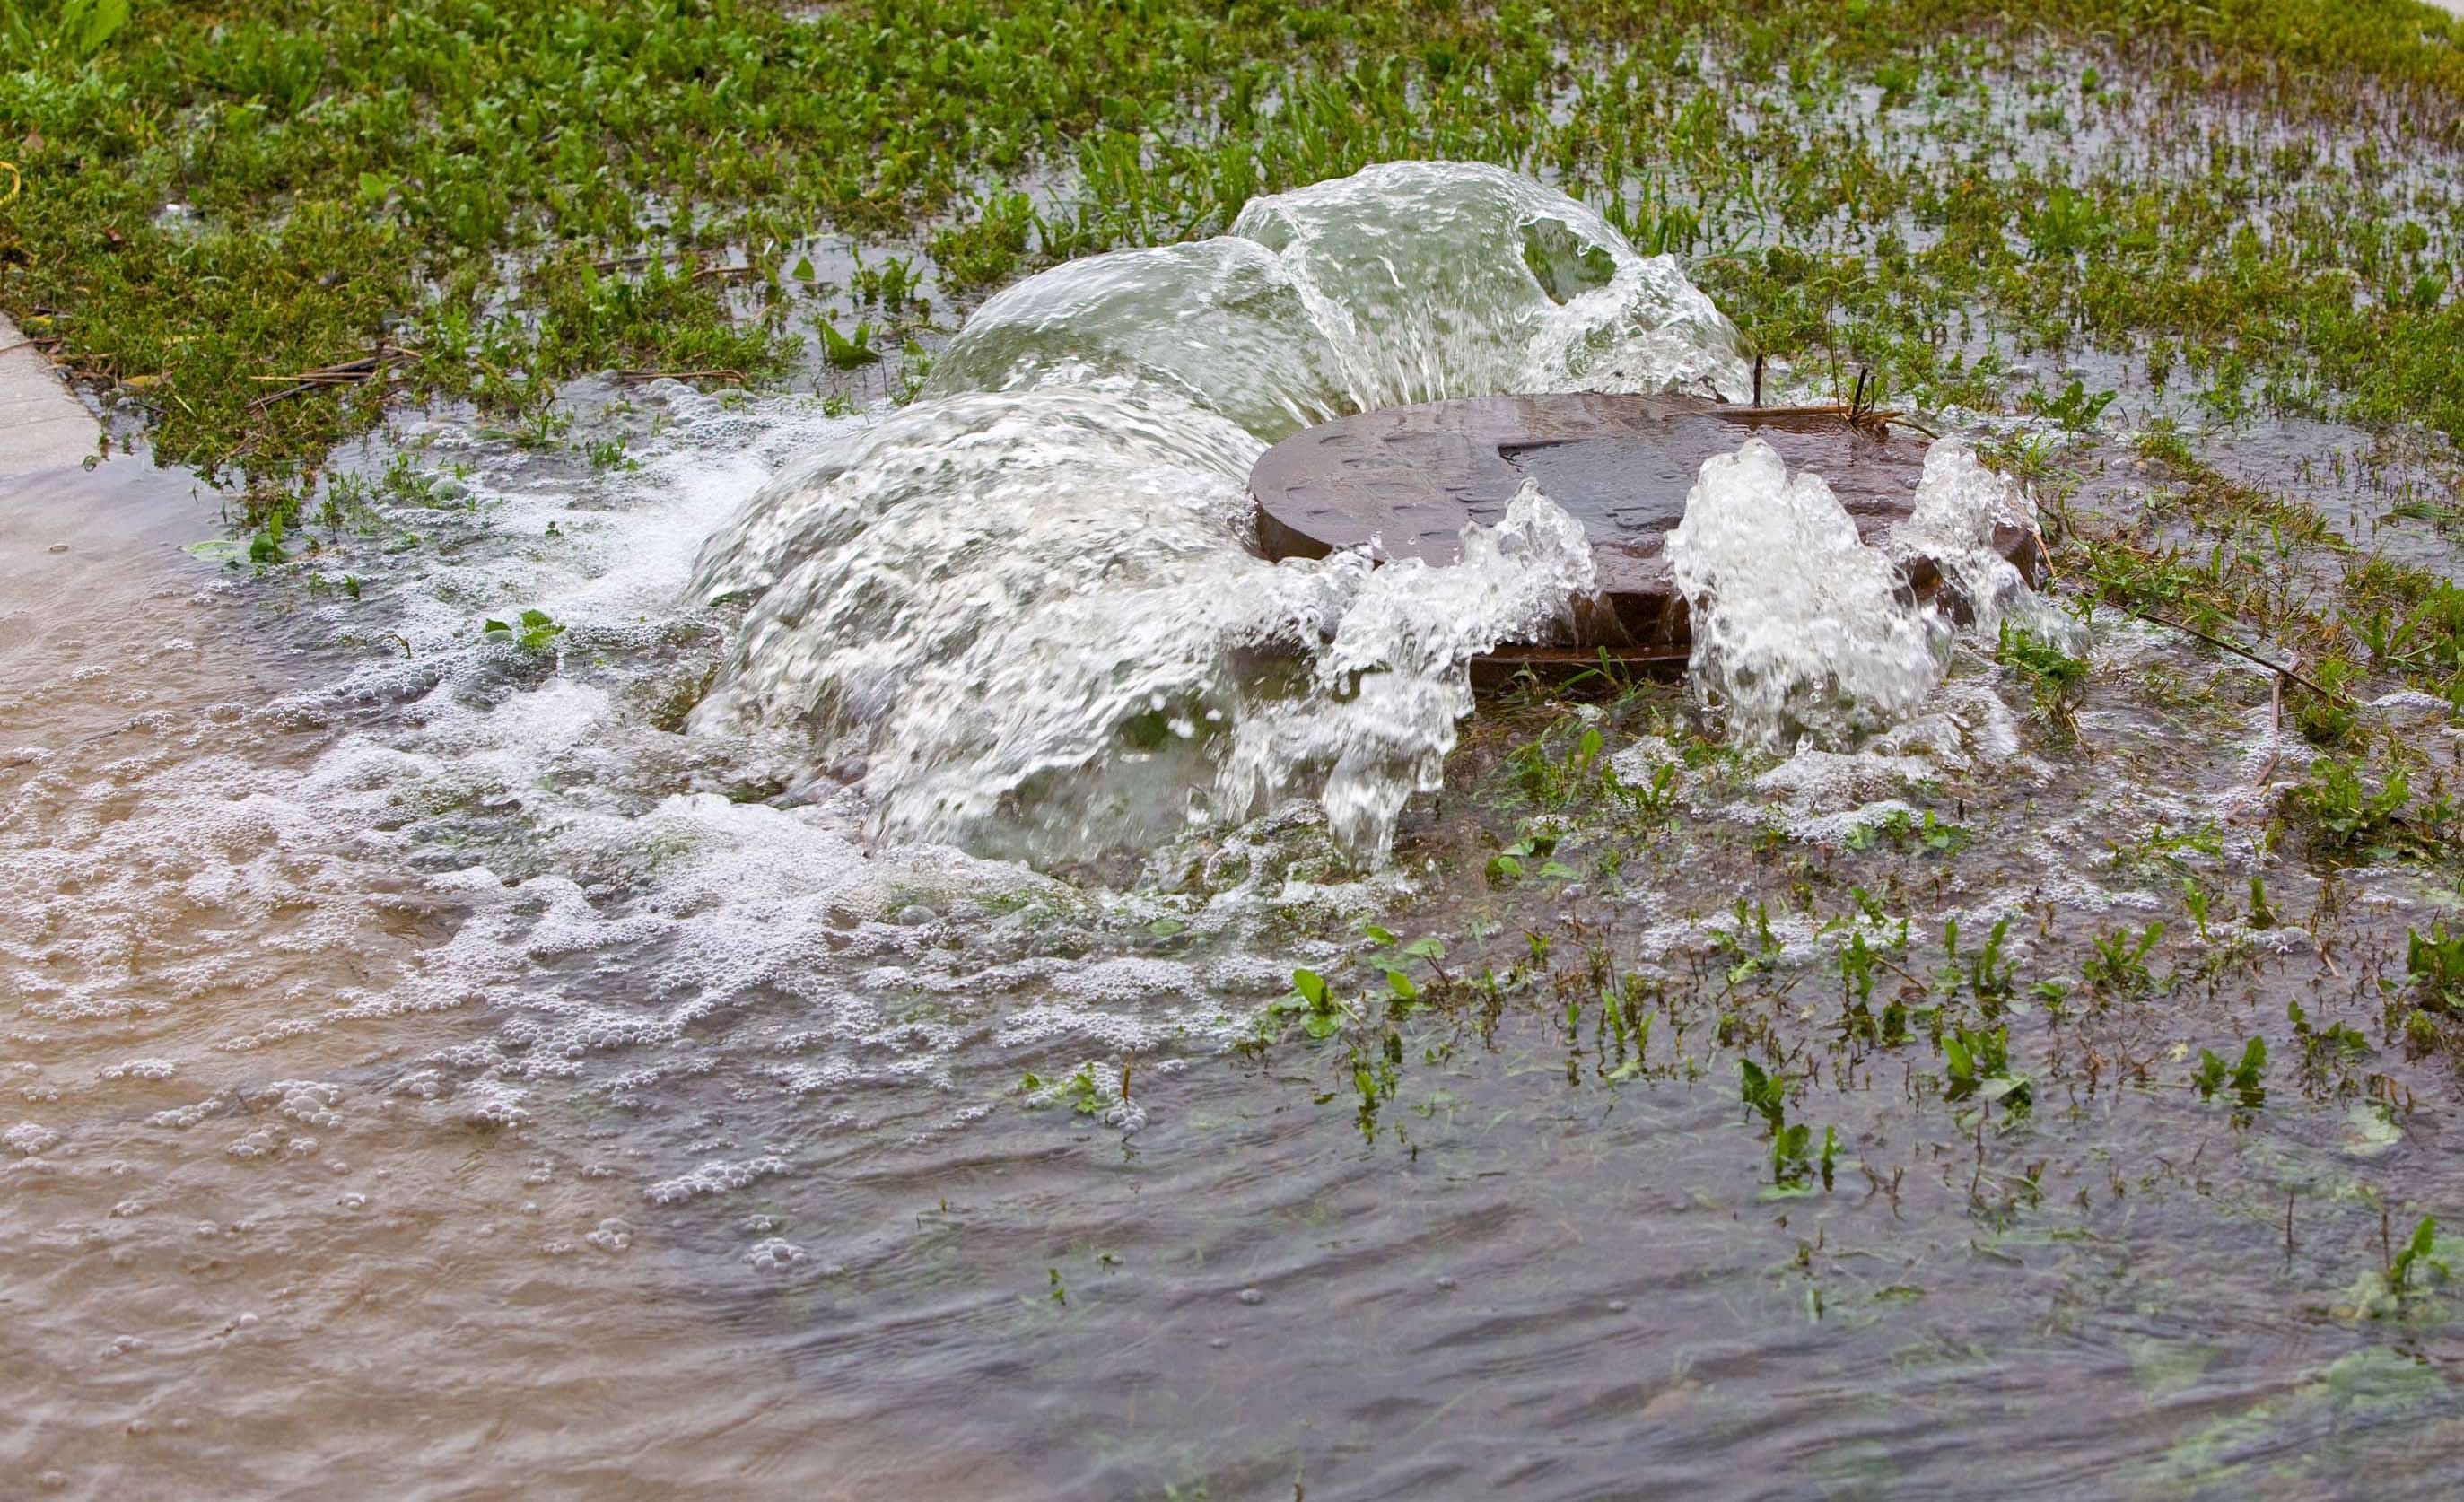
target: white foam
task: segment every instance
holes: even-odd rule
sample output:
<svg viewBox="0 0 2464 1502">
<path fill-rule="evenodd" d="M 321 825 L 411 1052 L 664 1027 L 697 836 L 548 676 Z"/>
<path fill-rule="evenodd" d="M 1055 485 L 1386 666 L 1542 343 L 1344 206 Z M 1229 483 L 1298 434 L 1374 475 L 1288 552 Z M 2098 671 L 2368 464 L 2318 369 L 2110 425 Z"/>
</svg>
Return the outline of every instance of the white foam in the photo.
<svg viewBox="0 0 2464 1502">
<path fill-rule="evenodd" d="M 1805 737 L 1837 742 L 1894 722 L 1918 708 L 1942 675 L 1947 632 L 1933 609 L 1901 603 L 1899 574 L 1886 555 L 1862 543 L 1856 524 L 1817 475 L 1790 472 L 1776 451 L 1757 437 L 1737 452 L 1706 460 L 1666 549 L 1676 579 L 1692 610 L 1691 688 L 1698 696 L 1718 706 L 1733 738 L 1775 750 Z"/>
</svg>

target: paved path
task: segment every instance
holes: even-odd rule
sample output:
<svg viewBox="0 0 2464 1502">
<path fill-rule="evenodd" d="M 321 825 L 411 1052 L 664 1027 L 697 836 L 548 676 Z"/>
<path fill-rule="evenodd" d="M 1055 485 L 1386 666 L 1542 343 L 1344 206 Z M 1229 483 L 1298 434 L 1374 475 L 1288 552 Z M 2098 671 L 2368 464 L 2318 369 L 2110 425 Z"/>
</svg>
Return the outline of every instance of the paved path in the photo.
<svg viewBox="0 0 2464 1502">
<path fill-rule="evenodd" d="M 0 314 L 0 479 L 73 468 L 97 452 L 98 423 L 58 376 L 41 351 L 22 342 L 24 336 L 7 316 Z"/>
</svg>

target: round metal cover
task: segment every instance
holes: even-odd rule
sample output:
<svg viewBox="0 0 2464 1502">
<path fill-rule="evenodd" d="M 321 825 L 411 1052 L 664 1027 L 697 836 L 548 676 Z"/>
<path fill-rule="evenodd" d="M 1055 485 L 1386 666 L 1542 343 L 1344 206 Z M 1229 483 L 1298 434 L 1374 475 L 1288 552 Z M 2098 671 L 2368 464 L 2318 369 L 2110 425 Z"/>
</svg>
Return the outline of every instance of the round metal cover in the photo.
<svg viewBox="0 0 2464 1502">
<path fill-rule="evenodd" d="M 1596 664 L 1599 651 L 1641 666 L 1682 665 L 1691 641 L 1686 608 L 1662 552 L 1666 534 L 1678 524 L 1703 461 L 1759 435 L 1792 467 L 1819 474 L 1871 544 L 1910 514 L 1927 443 L 1916 435 L 1826 411 L 1740 408 L 1681 398 L 1573 393 L 1491 396 L 1374 410 L 1330 421 L 1279 442 L 1260 458 L 1249 476 L 1262 544 L 1268 558 L 1315 557 L 1375 541 L 1382 557 L 1453 563 L 1467 520 L 1493 526 L 1526 478 L 1584 523 L 1595 550 L 1600 592 L 1577 605 L 1571 640 L 1502 649 L 1476 674 L 1492 680 L 1521 666 L 1563 669 Z M 2034 533 L 2007 526 L 1997 531 L 1995 545 L 2034 581 L 2043 564 Z M 1912 593 L 1927 598 L 1940 581 L 1931 562 L 1917 559 L 1905 571 Z"/>
</svg>

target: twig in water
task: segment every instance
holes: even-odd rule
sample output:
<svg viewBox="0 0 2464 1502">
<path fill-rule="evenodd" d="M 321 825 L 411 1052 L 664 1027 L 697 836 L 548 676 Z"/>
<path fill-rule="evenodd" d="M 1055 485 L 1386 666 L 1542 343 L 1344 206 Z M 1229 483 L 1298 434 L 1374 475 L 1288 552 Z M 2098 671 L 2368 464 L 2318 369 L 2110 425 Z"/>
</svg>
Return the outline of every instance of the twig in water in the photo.
<svg viewBox="0 0 2464 1502">
<path fill-rule="evenodd" d="M 258 411 L 290 397 L 329 387 L 360 384 L 379 374 L 395 362 L 408 357 L 407 352 L 381 344 L 373 354 L 332 365 L 288 375 L 259 375 L 251 379 L 265 383 L 285 382 L 292 383 L 249 404 L 249 411 Z"/>
<path fill-rule="evenodd" d="M 2282 691 L 2284 676 L 2280 674 L 2271 676 L 2271 700 L 2272 716 L 2269 757 L 2256 784 L 2261 790 L 2270 787 L 2281 755 Z"/>
<path fill-rule="evenodd" d="M 691 370 L 651 370 L 625 369 L 618 372 L 619 380 L 628 383 L 642 383 L 662 379 L 692 381 L 724 378 L 736 384 L 741 384 L 745 378 L 742 372 L 728 368 Z"/>
<path fill-rule="evenodd" d="M 2186 633 L 2261 667 L 2325 697 L 2351 703 L 2349 696 L 2325 687 L 2303 675 L 2293 668 L 2271 660 L 2223 638 L 2196 628 L 2121 603 L 2115 603 L 2114 607 L 2136 618 Z M 2111 590 L 2125 587 L 2117 582 L 2090 573 L 2089 577 Z"/>
</svg>

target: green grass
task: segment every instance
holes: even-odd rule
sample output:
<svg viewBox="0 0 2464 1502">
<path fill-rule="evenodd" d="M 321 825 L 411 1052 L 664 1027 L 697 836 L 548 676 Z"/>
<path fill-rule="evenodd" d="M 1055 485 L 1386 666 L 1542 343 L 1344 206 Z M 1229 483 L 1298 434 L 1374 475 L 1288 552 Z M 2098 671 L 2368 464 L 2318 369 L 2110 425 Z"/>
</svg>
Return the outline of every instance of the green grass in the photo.
<svg viewBox="0 0 2464 1502">
<path fill-rule="evenodd" d="M 2104 346 L 2231 412 L 2248 402 L 2464 431 L 2463 308 L 2443 291 L 2461 255 L 2453 192 L 2363 143 L 2348 164 L 2309 144 L 2262 152 L 2231 129 L 2201 133 L 2233 108 L 2337 134 L 2364 121 L 2397 123 L 2409 152 L 2464 145 L 2464 57 L 2447 22 L 2410 0 L 2066 0 L 2020 8 L 1976 0 L 1447 6 L 1048 0 L 790 7 L 734 0 L 589 0 L 550 8 L 454 0 L 249 0 L 214 7 L 50 0 L 0 18 L 0 147 L 23 184 L 0 216 L 0 302 L 64 363 L 144 417 L 159 457 L 249 482 L 256 510 L 285 506 L 334 442 L 377 421 L 387 402 L 466 398 L 492 411 L 536 410 L 567 377 L 610 367 L 825 384 L 955 320 L 983 291 L 1055 258 L 1217 232 L 1246 197 L 1399 156 L 1480 157 L 1547 176 L 1603 209 L 1646 249 L 1675 251 L 1765 349 L 1809 372 L 1867 363 L 1901 400 L 2083 413 L 2096 397 L 2021 373 L 2028 354 Z M 384 344 L 410 351 L 381 382 L 262 402 L 284 375 L 368 355 Z M 2076 131 L 2168 139 L 2194 171 L 2073 149 Z M 828 231 L 869 247 L 864 269 L 835 287 L 811 273 L 812 236 Z"/>
</svg>

